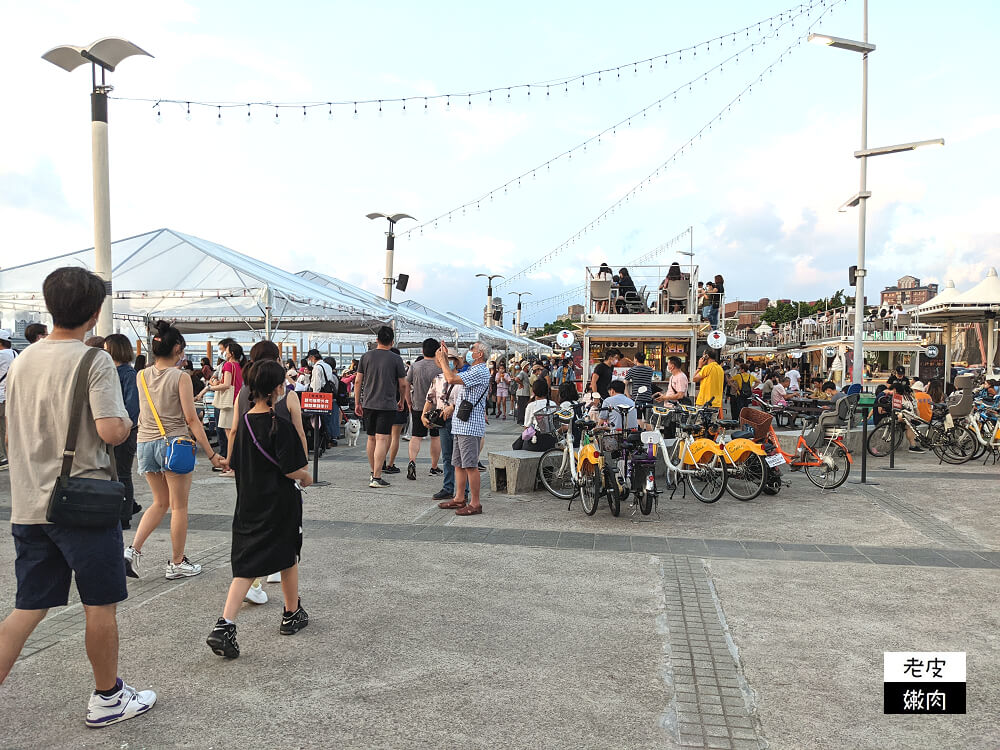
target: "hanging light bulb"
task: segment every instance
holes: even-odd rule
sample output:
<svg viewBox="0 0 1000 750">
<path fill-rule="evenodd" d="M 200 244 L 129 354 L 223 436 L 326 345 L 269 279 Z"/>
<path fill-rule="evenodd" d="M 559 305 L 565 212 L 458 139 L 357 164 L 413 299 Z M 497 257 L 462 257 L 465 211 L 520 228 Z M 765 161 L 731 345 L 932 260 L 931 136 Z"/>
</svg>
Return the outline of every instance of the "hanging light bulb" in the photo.
<svg viewBox="0 0 1000 750">
<path fill-rule="evenodd" d="M 190 102 L 187 102 L 186 105 L 187 108 L 186 113 L 186 119 L 187 121 L 191 121 L 192 119 L 190 107 Z"/>
</svg>

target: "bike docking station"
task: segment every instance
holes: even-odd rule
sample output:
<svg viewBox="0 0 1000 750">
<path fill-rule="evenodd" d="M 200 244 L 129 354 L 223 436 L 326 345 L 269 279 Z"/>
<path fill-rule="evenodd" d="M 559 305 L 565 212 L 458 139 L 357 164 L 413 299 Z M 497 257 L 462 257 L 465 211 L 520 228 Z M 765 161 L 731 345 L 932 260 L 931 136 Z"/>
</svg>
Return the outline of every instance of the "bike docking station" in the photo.
<svg viewBox="0 0 1000 750">
<path fill-rule="evenodd" d="M 301 409 L 304 414 L 310 415 L 314 435 L 313 446 L 313 486 L 328 486 L 329 482 L 318 480 L 318 470 L 320 450 L 320 437 L 322 429 L 322 416 L 332 414 L 334 394 L 321 392 L 304 391 L 299 393 L 301 400 Z"/>
</svg>

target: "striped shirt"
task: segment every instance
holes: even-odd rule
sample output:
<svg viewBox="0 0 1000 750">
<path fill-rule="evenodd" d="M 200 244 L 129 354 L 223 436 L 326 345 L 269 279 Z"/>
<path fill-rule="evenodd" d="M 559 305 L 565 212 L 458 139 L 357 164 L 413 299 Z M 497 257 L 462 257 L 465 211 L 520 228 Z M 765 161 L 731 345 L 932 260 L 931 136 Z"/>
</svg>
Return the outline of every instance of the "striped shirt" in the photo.
<svg viewBox="0 0 1000 750">
<path fill-rule="evenodd" d="M 652 368 L 643 364 L 639 364 L 630 368 L 626 374 L 626 380 L 631 383 L 631 398 L 638 404 L 652 402 L 652 380 L 654 372 Z M 640 392 L 641 387 L 647 388 L 644 392 Z"/>
</svg>

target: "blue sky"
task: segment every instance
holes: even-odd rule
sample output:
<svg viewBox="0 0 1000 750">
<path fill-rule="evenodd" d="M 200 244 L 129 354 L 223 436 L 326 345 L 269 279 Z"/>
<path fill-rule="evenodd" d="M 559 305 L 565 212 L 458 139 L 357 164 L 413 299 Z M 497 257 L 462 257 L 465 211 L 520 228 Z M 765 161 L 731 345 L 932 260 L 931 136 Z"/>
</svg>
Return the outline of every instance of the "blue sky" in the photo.
<svg viewBox="0 0 1000 750">
<path fill-rule="evenodd" d="M 159 119 L 148 104 L 114 101 L 111 110 L 112 222 L 116 239 L 165 226 L 207 238 L 294 271 L 309 267 L 381 291 L 385 227 L 364 218 L 371 211 L 402 211 L 426 220 L 481 194 L 564 151 L 694 78 L 692 86 L 598 143 L 479 206 L 397 242 L 396 270 L 412 276 L 406 297 L 477 318 L 486 292 L 475 272 L 514 274 L 561 244 L 658 166 L 805 31 L 815 13 L 703 79 L 704 71 L 759 38 L 755 33 L 694 54 L 557 91 L 466 102 L 420 106 L 347 109 L 280 112 L 234 110 L 217 112 L 163 105 Z M 0 266 L 92 245 L 88 80 L 83 68 L 70 76 L 39 59 L 49 47 L 111 35 L 126 36 L 156 56 L 127 60 L 114 75 L 115 96 L 273 102 L 426 95 L 549 80 L 662 54 L 732 31 L 792 7 L 786 2 L 638 3 L 512 2 L 497 6 L 462 3 L 264 3 L 4 2 L 1 35 L 10 69 L 5 157 L 0 163 Z M 729 298 L 819 297 L 846 285 L 846 268 L 855 262 L 857 215 L 835 211 L 857 188 L 861 61 L 858 55 L 802 43 L 652 184 L 551 262 L 501 290 L 530 290 L 537 301 L 583 283 L 583 266 L 607 260 L 617 267 L 693 225 L 696 257 L 705 273 L 725 275 Z M 870 146 L 944 136 L 947 147 L 872 159 L 869 168 L 869 294 L 906 273 L 967 287 L 1000 261 L 1000 190 L 990 165 L 1000 163 L 996 57 L 990 53 L 1000 24 L 1000 8 L 989 2 L 940 3 L 872 0 L 870 24 Z M 835 7 L 815 28 L 839 36 L 861 38 L 862 0 L 827 1 Z M 528 309 L 532 324 L 553 318 L 560 308 Z"/>
</svg>

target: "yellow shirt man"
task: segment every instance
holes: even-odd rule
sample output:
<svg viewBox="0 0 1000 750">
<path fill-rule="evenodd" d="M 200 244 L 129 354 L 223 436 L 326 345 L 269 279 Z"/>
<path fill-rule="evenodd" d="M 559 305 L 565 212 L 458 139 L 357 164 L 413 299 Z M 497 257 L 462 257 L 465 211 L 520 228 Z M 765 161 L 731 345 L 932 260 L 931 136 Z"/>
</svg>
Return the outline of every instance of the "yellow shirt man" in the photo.
<svg viewBox="0 0 1000 750">
<path fill-rule="evenodd" d="M 721 409 L 723 405 L 723 395 L 725 375 L 721 366 L 713 360 L 706 357 L 706 361 L 695 376 L 695 380 L 699 385 L 696 401 L 696 405 L 701 406 L 711 403 Z"/>
</svg>

